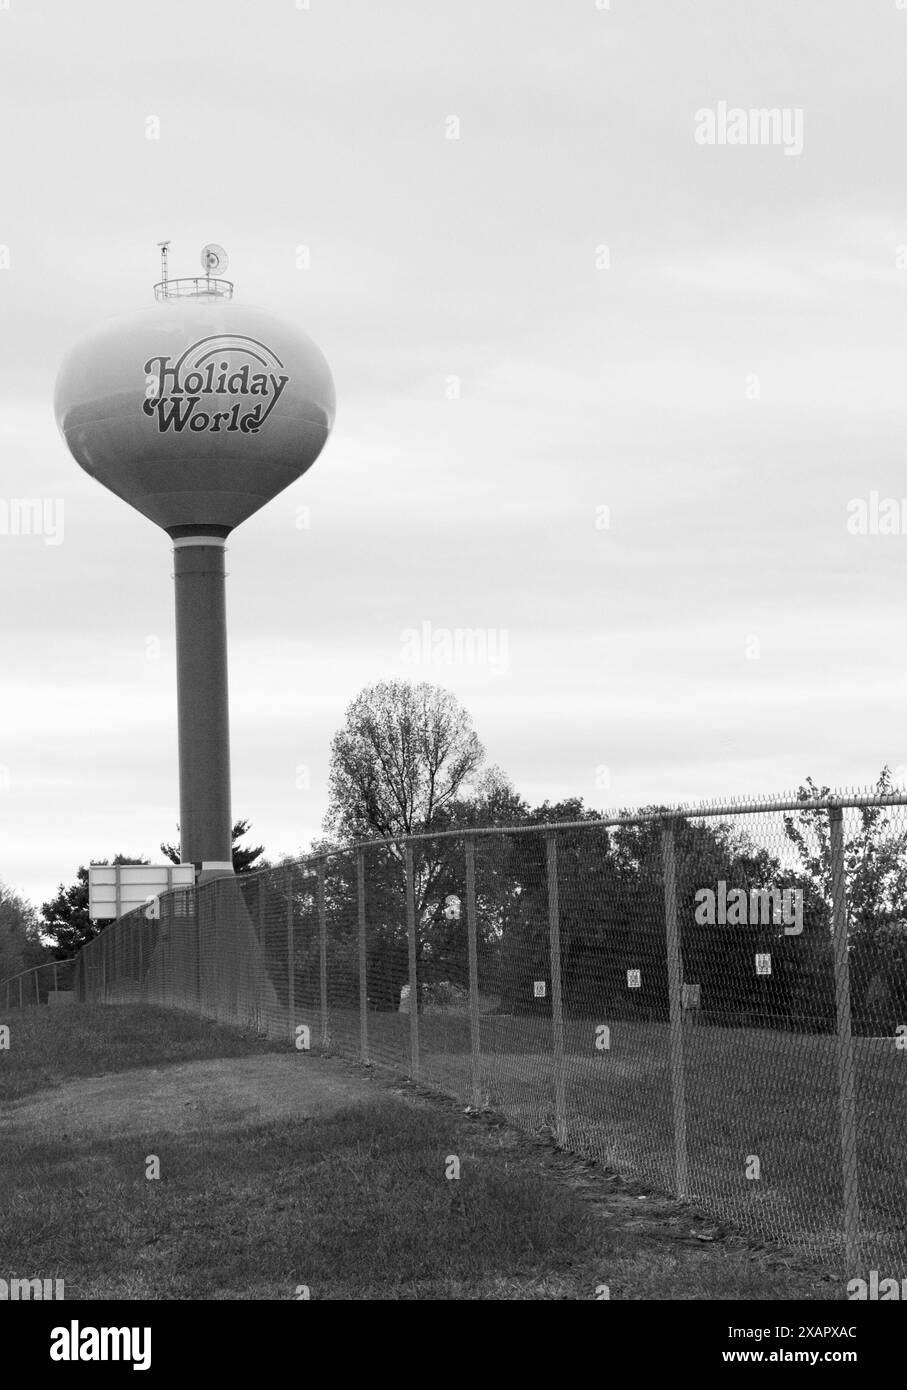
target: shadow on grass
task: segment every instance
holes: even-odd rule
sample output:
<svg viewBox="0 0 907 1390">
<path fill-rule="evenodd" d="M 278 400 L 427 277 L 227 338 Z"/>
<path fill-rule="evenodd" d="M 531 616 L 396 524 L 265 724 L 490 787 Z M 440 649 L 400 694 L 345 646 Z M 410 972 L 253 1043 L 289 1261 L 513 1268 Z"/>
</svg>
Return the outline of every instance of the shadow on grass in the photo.
<svg viewBox="0 0 907 1390">
<path fill-rule="evenodd" d="M 609 1208 L 591 1202 L 520 1149 L 520 1142 L 473 1120 L 384 1096 L 323 1118 L 275 1122 L 222 1132 L 166 1133 L 82 1144 L 26 1141 L 4 1151 L 0 1216 L 0 1266 L 17 1274 L 64 1278 L 67 1298 L 188 1299 L 293 1299 L 304 1284 L 314 1299 L 590 1299 L 606 1283 L 613 1298 L 766 1298 L 815 1296 L 815 1286 L 802 1271 L 773 1269 L 753 1251 L 698 1245 L 678 1223 L 643 1229 L 635 1205 Z M 146 1179 L 146 1160 L 152 1153 L 160 1159 L 160 1180 Z M 446 1177 L 451 1155 L 460 1158 L 460 1179 Z"/>
<path fill-rule="evenodd" d="M 146 1005 L 77 1005 L 61 1009 L 27 1008 L 0 1014 L 0 1022 L 10 1025 L 10 1050 L 0 1051 L 0 1103 L 12 1101 L 75 1078 L 211 1059 L 220 1059 L 287 1050 L 285 1040 L 266 1039 L 232 1026 L 224 1026 L 175 1009 Z"/>
</svg>

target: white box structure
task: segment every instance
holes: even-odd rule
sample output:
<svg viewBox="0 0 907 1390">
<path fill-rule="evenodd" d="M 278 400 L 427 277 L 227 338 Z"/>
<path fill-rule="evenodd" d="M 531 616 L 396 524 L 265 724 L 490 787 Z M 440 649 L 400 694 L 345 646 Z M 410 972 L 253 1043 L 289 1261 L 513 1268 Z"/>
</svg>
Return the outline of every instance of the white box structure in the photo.
<svg viewBox="0 0 907 1390">
<path fill-rule="evenodd" d="M 193 888 L 195 884 L 195 865 L 190 863 L 154 865 L 136 864 L 102 865 L 89 865 L 89 917 L 95 919 L 115 919 L 136 908 L 145 907 L 162 893 L 177 888 Z"/>
</svg>

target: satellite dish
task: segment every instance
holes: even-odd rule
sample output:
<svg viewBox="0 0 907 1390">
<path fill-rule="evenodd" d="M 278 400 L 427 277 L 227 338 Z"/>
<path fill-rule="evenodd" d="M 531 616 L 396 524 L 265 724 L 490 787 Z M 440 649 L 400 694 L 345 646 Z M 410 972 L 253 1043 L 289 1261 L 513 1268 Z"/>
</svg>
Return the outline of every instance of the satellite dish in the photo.
<svg viewBox="0 0 907 1390">
<path fill-rule="evenodd" d="M 227 269 L 229 263 L 227 254 L 223 247 L 214 243 L 208 243 L 203 247 L 200 259 L 207 276 L 216 276 Z"/>
</svg>

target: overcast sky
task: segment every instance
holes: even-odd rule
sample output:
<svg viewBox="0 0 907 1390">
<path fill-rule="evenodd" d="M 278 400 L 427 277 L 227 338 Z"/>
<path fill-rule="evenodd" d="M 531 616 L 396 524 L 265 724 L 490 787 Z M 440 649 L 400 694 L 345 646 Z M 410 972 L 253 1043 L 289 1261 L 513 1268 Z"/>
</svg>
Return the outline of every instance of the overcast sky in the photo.
<svg viewBox="0 0 907 1390">
<path fill-rule="evenodd" d="M 392 676 L 438 680 L 469 708 L 489 756 L 532 803 L 578 794 L 597 807 L 744 796 L 793 789 L 805 778 L 856 787 L 907 763 L 907 534 L 852 534 L 849 503 L 907 496 L 907 268 L 903 132 L 907 118 L 907 13 L 890 0 L 610 0 L 336 0 L 137 4 L 0 1 L 0 502 L 34 497 L 62 510 L 62 534 L 14 535 L 0 533 L 0 878 L 39 902 L 83 863 L 119 852 L 154 856 L 178 819 L 171 546 L 164 534 L 77 469 L 57 433 L 52 407 L 55 374 L 66 349 L 102 319 L 151 302 L 160 239 L 172 238 L 171 274 L 195 274 L 204 241 L 226 246 L 237 297 L 291 317 L 317 340 L 333 366 L 339 406 L 335 433 L 313 470 L 232 535 L 228 556 L 234 808 L 273 855 L 306 847 L 324 817 L 329 740 L 362 686 Z M 802 144 L 707 144 L 696 138 L 720 105 L 802 112 Z M 407 665 L 401 633 L 423 625 L 490 633 L 497 661 L 475 666 Z"/>
</svg>

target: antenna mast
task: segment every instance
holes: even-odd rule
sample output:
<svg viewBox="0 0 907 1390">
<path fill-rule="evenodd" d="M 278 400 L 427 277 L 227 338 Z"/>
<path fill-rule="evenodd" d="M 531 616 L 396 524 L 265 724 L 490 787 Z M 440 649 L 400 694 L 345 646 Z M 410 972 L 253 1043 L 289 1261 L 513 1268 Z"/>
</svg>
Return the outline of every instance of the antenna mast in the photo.
<svg viewBox="0 0 907 1390">
<path fill-rule="evenodd" d="M 168 279 L 167 266 L 168 250 L 170 243 L 169 239 L 158 243 L 161 251 L 161 270 L 162 284 L 166 297 L 166 291 Z"/>
</svg>

